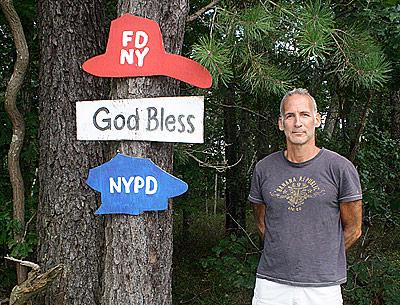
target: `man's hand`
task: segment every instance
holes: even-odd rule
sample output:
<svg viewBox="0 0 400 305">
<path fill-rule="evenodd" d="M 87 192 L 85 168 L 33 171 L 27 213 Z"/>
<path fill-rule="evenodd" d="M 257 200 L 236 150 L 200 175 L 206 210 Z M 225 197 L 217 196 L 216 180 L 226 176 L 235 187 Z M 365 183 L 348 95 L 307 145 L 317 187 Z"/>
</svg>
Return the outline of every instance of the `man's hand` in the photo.
<svg viewBox="0 0 400 305">
<path fill-rule="evenodd" d="M 257 227 L 261 240 L 264 240 L 265 230 L 266 227 L 265 222 L 265 216 L 266 208 L 265 204 L 258 204 L 252 203 L 253 209 Z"/>
<path fill-rule="evenodd" d="M 362 231 L 362 203 L 361 199 L 356 201 L 340 203 L 340 213 L 343 230 L 345 246 L 346 252 L 361 235 Z"/>
</svg>

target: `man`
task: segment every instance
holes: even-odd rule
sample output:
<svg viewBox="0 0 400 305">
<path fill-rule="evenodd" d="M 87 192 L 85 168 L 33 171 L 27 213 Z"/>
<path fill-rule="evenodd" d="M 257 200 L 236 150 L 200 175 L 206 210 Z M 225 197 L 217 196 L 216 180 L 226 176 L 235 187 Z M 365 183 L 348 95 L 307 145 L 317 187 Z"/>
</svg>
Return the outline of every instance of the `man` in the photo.
<svg viewBox="0 0 400 305">
<path fill-rule="evenodd" d="M 317 147 L 315 142 L 315 128 L 320 126 L 321 120 L 314 98 L 304 89 L 294 89 L 285 95 L 280 105 L 279 129 L 285 133 L 287 145 L 286 150 L 271 154 L 257 163 L 253 175 L 249 199 L 253 204 L 258 230 L 264 241 L 264 249 L 259 263 L 253 301 L 252 305 L 336 305 L 343 304 L 340 287 L 346 280 L 346 262 L 345 251 L 361 236 L 362 213 L 361 188 L 358 174 L 352 163 L 338 154 L 327 149 Z"/>
</svg>

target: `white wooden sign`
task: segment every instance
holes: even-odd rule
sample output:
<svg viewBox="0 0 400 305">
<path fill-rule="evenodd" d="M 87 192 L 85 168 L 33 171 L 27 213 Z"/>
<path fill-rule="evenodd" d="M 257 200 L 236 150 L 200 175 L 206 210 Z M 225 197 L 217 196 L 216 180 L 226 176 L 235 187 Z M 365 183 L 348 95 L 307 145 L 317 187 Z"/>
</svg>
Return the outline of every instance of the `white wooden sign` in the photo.
<svg viewBox="0 0 400 305">
<path fill-rule="evenodd" d="M 166 142 L 203 143 L 204 96 L 191 96 L 189 97 L 168 97 L 133 99 L 86 101 L 80 101 L 76 103 L 77 140 L 136 140 Z"/>
</svg>

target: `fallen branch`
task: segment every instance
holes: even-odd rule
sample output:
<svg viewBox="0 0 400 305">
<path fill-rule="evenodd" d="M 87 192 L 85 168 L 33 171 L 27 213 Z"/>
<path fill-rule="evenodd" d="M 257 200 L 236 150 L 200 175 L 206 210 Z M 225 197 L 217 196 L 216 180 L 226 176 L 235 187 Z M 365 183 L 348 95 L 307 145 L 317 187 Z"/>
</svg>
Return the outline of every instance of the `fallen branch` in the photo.
<svg viewBox="0 0 400 305">
<path fill-rule="evenodd" d="M 38 271 L 40 270 L 40 266 L 37 264 L 29 261 L 25 261 L 17 259 L 12 257 L 6 256 L 5 259 L 19 263 L 21 265 L 29 267 L 36 271 Z"/>
<path fill-rule="evenodd" d="M 231 219 L 237 224 L 239 228 L 243 231 L 250 242 L 259 253 L 261 250 L 263 250 L 258 247 L 257 246 L 253 241 L 250 236 L 250 235 L 240 224 L 229 212 L 226 212 L 227 215 L 230 216 Z"/>
<path fill-rule="evenodd" d="M 12 257 L 6 256 L 5 258 L 12 261 L 17 262 L 18 264 L 32 268 L 32 271 L 28 273 L 28 277 L 25 281 L 18 285 L 13 288 L 9 300 L 9 305 L 23 305 L 27 303 L 31 298 L 47 288 L 62 272 L 64 268 L 63 265 L 60 264 L 54 267 L 43 273 L 42 273 L 39 265 L 35 263 L 28 261 L 19 260 Z"/>
</svg>

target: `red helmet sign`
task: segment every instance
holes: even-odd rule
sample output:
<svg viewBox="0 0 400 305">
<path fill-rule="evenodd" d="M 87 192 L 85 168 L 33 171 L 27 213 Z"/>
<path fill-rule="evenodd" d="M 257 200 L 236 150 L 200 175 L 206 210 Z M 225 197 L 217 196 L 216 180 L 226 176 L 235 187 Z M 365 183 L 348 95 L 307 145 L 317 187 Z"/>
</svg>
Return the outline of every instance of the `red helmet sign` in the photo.
<svg viewBox="0 0 400 305">
<path fill-rule="evenodd" d="M 171 54 L 167 53 L 164 48 L 160 28 L 158 24 L 152 20 L 128 14 L 124 15 L 112 21 L 106 51 L 104 54 L 93 57 L 83 63 L 82 67 L 87 72 L 93 75 L 101 77 L 125 77 L 144 76 L 161 75 L 168 76 L 201 88 L 209 88 L 212 84 L 212 79 L 209 71 L 198 63 L 192 60 L 179 55 Z"/>
</svg>

